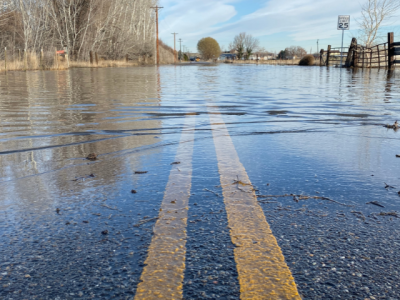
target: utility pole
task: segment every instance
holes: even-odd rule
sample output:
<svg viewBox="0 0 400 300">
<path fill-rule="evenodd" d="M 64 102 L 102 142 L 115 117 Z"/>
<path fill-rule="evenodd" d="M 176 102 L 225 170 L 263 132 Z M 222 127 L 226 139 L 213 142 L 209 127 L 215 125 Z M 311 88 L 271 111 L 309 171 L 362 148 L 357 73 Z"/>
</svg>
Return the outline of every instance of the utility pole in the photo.
<svg viewBox="0 0 400 300">
<path fill-rule="evenodd" d="M 319 55 L 319 39 L 317 39 L 317 52 Z"/>
<path fill-rule="evenodd" d="M 156 15 L 156 43 L 157 59 L 157 64 L 158 66 L 160 61 L 159 50 L 159 41 L 158 24 L 158 13 L 159 9 L 161 9 L 164 7 L 160 7 L 156 6 L 157 7 L 152 7 L 150 8 L 155 9 Z"/>
<path fill-rule="evenodd" d="M 181 61 L 182 55 L 182 39 L 179 39 L 180 47 L 180 53 L 179 58 Z"/>
<path fill-rule="evenodd" d="M 174 36 L 174 62 L 176 65 L 176 35 L 179 33 L 172 33 Z"/>
</svg>

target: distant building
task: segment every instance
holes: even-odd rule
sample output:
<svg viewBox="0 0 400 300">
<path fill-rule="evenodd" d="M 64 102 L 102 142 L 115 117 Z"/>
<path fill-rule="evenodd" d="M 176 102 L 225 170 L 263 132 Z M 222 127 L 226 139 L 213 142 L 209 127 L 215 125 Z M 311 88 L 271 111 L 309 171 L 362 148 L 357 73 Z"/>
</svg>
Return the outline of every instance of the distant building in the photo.
<svg viewBox="0 0 400 300">
<path fill-rule="evenodd" d="M 222 53 L 219 57 L 218 59 L 221 60 L 235 60 L 237 59 L 237 55 L 236 54 L 228 53 Z"/>
<path fill-rule="evenodd" d="M 339 56 L 340 58 L 341 52 L 338 50 L 331 50 L 330 53 L 331 56 Z"/>
<path fill-rule="evenodd" d="M 250 58 L 252 60 L 258 60 L 256 59 L 263 60 L 271 60 L 276 58 L 274 54 L 270 53 L 266 52 L 268 53 L 260 53 L 251 55 Z"/>
</svg>

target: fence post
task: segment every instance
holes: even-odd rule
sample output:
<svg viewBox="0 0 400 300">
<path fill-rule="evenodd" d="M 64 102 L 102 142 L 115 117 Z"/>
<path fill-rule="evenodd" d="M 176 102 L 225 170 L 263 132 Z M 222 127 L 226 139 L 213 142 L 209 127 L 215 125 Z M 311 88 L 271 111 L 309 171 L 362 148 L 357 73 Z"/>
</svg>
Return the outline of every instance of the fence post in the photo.
<svg viewBox="0 0 400 300">
<path fill-rule="evenodd" d="M 55 62 L 57 70 L 59 69 L 58 64 L 58 60 L 57 49 L 55 46 Z"/>
<path fill-rule="evenodd" d="M 380 68 L 381 67 L 380 56 L 380 49 L 379 45 L 375 46 L 377 47 L 378 59 L 378 67 Z"/>
<path fill-rule="evenodd" d="M 18 61 L 21 61 L 21 51 L 22 50 L 18 49 Z"/>
<path fill-rule="evenodd" d="M 329 66 L 330 60 L 331 49 L 331 45 L 328 45 L 327 55 L 326 62 L 326 66 Z"/>
<path fill-rule="evenodd" d="M 40 55 L 40 68 L 44 69 L 43 56 L 43 48 L 41 48 Z"/>
<path fill-rule="evenodd" d="M 365 66 L 365 48 L 362 48 L 362 68 L 366 67 Z"/>
<path fill-rule="evenodd" d="M 372 68 L 372 61 L 373 51 L 371 47 L 370 50 L 370 60 L 369 67 Z"/>
<path fill-rule="evenodd" d="M 353 50 L 355 46 L 356 48 L 357 43 L 357 39 L 356 38 L 352 38 L 350 46 L 348 52 L 345 64 L 346 67 L 350 67 L 351 66 Z"/>
<path fill-rule="evenodd" d="M 65 47 L 66 51 L 65 52 L 65 57 L 67 61 L 68 70 L 70 67 L 69 52 L 69 48 L 67 47 Z"/>
<path fill-rule="evenodd" d="M 393 47 L 394 39 L 394 34 L 393 32 L 389 32 L 388 35 L 388 70 L 392 70 L 394 63 L 394 45 Z"/>
<path fill-rule="evenodd" d="M 125 59 L 127 64 L 129 61 L 129 55 L 127 53 Z"/>
<path fill-rule="evenodd" d="M 24 51 L 24 59 L 23 57 L 24 63 L 24 71 L 28 70 L 27 69 L 27 52 L 25 48 Z"/>
<path fill-rule="evenodd" d="M 352 66 L 355 68 L 358 68 L 358 53 L 356 48 L 355 50 L 353 50 Z"/>
<path fill-rule="evenodd" d="M 321 49 L 320 52 L 320 66 L 323 65 L 323 61 L 324 49 Z"/>
<path fill-rule="evenodd" d="M 5 72 L 7 72 L 7 49 L 5 46 Z"/>
<path fill-rule="evenodd" d="M 95 53 L 95 57 L 96 65 L 98 65 L 99 61 L 98 57 L 98 53 L 96 51 Z"/>
<path fill-rule="evenodd" d="M 93 63 L 93 52 L 91 51 L 89 52 L 90 58 L 90 65 L 94 64 Z"/>
</svg>

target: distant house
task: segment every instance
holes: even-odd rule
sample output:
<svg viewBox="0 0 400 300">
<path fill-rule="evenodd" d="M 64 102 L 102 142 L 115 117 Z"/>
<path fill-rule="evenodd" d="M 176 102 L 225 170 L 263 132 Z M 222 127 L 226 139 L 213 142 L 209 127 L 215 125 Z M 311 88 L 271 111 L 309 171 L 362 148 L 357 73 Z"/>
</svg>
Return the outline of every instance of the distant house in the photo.
<svg viewBox="0 0 400 300">
<path fill-rule="evenodd" d="M 331 50 L 330 55 L 333 56 L 339 56 L 340 58 L 341 52 L 338 50 Z"/>
<path fill-rule="evenodd" d="M 256 59 L 263 60 L 268 60 L 275 59 L 275 55 L 271 53 L 261 53 L 257 54 L 254 54 L 250 56 L 250 59 L 258 60 Z"/>
<path fill-rule="evenodd" d="M 237 59 L 237 55 L 236 54 L 228 53 L 223 53 L 219 56 L 219 60 L 235 60 Z"/>
<path fill-rule="evenodd" d="M 276 58 L 276 55 L 272 53 L 267 53 L 263 54 L 260 54 L 260 59 L 265 60 L 271 60 Z"/>
</svg>

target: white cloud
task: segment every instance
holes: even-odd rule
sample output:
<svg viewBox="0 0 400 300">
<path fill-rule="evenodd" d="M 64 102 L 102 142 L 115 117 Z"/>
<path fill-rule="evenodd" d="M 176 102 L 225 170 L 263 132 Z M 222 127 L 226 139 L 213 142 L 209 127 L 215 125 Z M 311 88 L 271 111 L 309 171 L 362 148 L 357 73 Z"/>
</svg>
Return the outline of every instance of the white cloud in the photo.
<svg viewBox="0 0 400 300">
<path fill-rule="evenodd" d="M 178 1 L 165 0 L 160 2 L 167 10 L 163 12 L 166 16 L 160 23 L 160 33 L 162 37 L 169 37 L 172 32 L 176 31 L 182 39 L 197 39 L 202 37 L 213 30 L 214 26 L 220 24 L 229 20 L 237 14 L 234 6 L 228 3 L 236 1 L 226 1 L 204 0 L 200 1 L 196 0 Z"/>
<path fill-rule="evenodd" d="M 251 14 L 245 16 L 233 24 L 223 26 L 217 31 L 226 33 L 228 32 L 234 34 L 239 31 L 245 31 L 251 33 L 256 36 L 263 36 L 283 32 L 289 33 L 295 41 L 314 39 L 322 34 L 327 38 L 337 33 L 336 27 L 337 17 L 340 14 L 348 14 L 353 16 L 352 26 L 355 26 L 354 16 L 358 15 L 360 8 L 358 2 L 345 0 L 321 0 L 317 1 L 309 0 L 270 0 L 266 6 Z"/>
<path fill-rule="evenodd" d="M 186 1 L 172 0 L 165 0 L 160 2 L 167 8 L 165 12 L 166 16 L 161 23 L 162 38 L 170 39 L 171 33 L 176 31 L 188 46 L 194 47 L 199 39 L 206 36 L 211 36 L 217 39 L 222 45 L 228 45 L 235 35 L 241 32 L 246 32 L 261 38 L 261 43 L 269 45 L 278 39 L 276 35 L 271 41 L 271 35 L 281 33 L 286 40 L 279 43 L 289 46 L 296 43 L 306 45 L 308 40 L 310 45 L 317 39 L 327 40 L 338 37 L 340 33 L 336 28 L 338 15 L 351 15 L 351 32 L 345 36 L 357 33 L 357 24 L 355 19 L 360 16 L 360 2 L 352 0 L 268 0 L 248 0 L 244 3 L 264 2 L 261 8 L 254 12 L 243 16 L 237 21 L 230 21 L 237 13 L 234 5 L 241 0 L 190 0 Z"/>
</svg>

